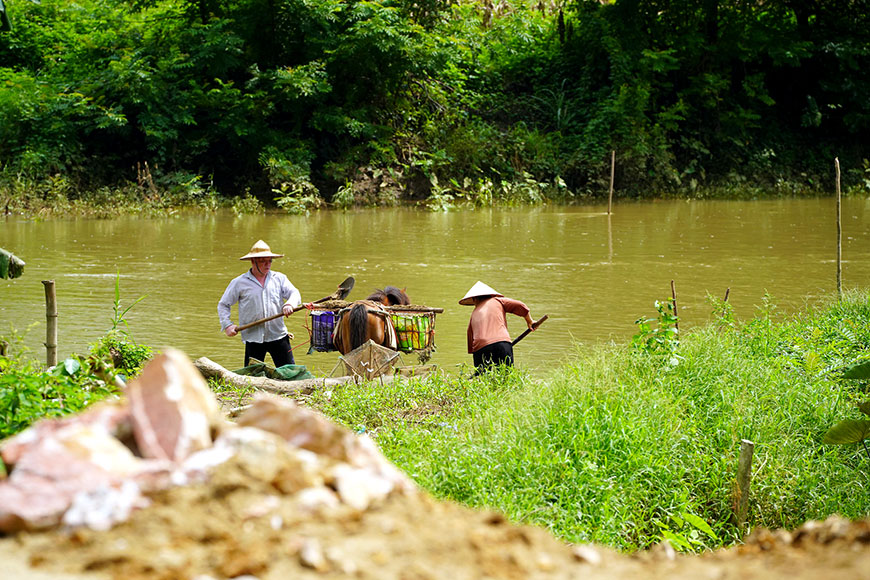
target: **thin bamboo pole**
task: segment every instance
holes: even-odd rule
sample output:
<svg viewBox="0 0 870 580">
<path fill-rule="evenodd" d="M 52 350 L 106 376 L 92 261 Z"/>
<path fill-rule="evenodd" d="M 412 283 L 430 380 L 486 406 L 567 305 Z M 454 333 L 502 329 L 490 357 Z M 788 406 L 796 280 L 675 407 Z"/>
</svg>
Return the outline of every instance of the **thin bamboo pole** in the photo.
<svg viewBox="0 0 870 580">
<path fill-rule="evenodd" d="M 738 461 L 737 482 L 737 497 L 735 517 L 735 522 L 738 528 L 742 531 L 745 524 L 748 511 L 748 507 L 751 479 L 751 468 L 754 449 L 754 442 L 744 439 L 741 442 L 740 452 Z"/>
<path fill-rule="evenodd" d="M 47 366 L 52 367 L 57 364 L 57 319 L 58 317 L 56 299 L 55 284 L 54 280 L 42 280 L 44 286 L 46 305 L 46 317 L 47 321 L 46 340 L 45 344 L 46 350 L 46 360 Z"/>
<path fill-rule="evenodd" d="M 838 158 L 835 158 L 836 182 L 836 187 L 837 201 L 836 205 L 837 215 L 837 261 L 836 282 L 838 299 L 842 298 L 842 232 L 841 209 L 840 167 Z"/>
<path fill-rule="evenodd" d="M 613 260 L 613 251 L 612 228 L 612 221 L 611 216 L 609 213 L 607 218 L 608 222 L 608 263 L 612 264 Z"/>
<path fill-rule="evenodd" d="M 612 150 L 611 161 L 611 169 L 610 182 L 608 204 L 608 215 L 610 215 L 612 211 L 612 202 L 614 186 L 615 172 L 615 150 Z"/>
<path fill-rule="evenodd" d="M 677 300 L 674 280 L 671 280 L 671 286 L 672 296 L 674 315 L 677 319 L 675 323 L 675 327 L 678 331 L 679 329 L 677 301 Z"/>
<path fill-rule="evenodd" d="M 726 290 L 723 302 L 727 302 L 730 294 L 730 288 L 729 286 Z"/>
</svg>

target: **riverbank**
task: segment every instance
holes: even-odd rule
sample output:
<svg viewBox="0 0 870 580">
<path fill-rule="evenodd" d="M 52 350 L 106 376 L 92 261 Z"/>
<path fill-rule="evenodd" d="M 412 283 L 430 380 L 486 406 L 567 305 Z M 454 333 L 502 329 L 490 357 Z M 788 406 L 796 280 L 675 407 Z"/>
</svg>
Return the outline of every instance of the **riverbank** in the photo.
<svg viewBox="0 0 870 580">
<path fill-rule="evenodd" d="M 579 349 L 568 362 L 545 377 L 505 371 L 474 382 L 463 378 L 395 383 L 375 389 L 350 385 L 330 392 L 312 394 L 307 402 L 350 428 L 371 433 L 387 456 L 436 497 L 505 513 L 510 520 L 545 527 L 560 539 L 571 542 L 592 542 L 630 551 L 650 547 L 665 538 L 681 551 L 718 548 L 740 540 L 742 533 L 734 522 L 736 464 L 742 439 L 756 443 L 748 526 L 795 528 L 808 519 L 823 519 L 834 512 L 854 519 L 868 515 L 864 495 L 867 461 L 858 445 L 838 446 L 821 444 L 825 431 L 841 419 L 860 417 L 854 405 L 864 399 L 863 386 L 842 378 L 842 368 L 870 354 L 870 296 L 859 291 L 838 302 L 776 322 L 769 311 L 738 325 L 724 308 L 718 321 L 655 349 L 626 343 Z"/>
<path fill-rule="evenodd" d="M 596 193 L 569 191 L 563 183 L 542 183 L 531 179 L 521 182 L 454 183 L 443 187 L 410 183 L 403 185 L 394 181 L 373 183 L 369 177 L 363 176 L 356 182 L 349 182 L 341 192 L 310 192 L 303 195 L 282 194 L 272 198 L 256 197 L 248 193 L 242 196 L 224 196 L 200 177 L 193 176 L 186 182 L 157 185 L 153 182 L 127 182 L 119 185 L 82 191 L 67 177 L 60 175 L 36 179 L 0 172 L 0 211 L 7 217 L 14 216 L 28 219 L 111 218 L 130 215 L 151 218 L 209 214 L 226 209 L 239 217 L 274 212 L 297 215 L 320 211 L 402 206 L 427 211 L 467 210 L 477 208 L 608 203 L 607 187 Z M 830 196 L 835 190 L 832 179 L 830 187 L 821 187 L 817 184 L 779 181 L 771 185 L 754 185 L 745 180 L 737 184 L 700 187 L 691 185 L 667 192 L 651 192 L 647 195 L 623 196 L 618 186 L 612 199 L 616 203 L 669 199 L 706 200 L 754 200 Z M 853 186 L 842 191 L 845 196 L 868 195 L 866 187 Z"/>
<path fill-rule="evenodd" d="M 834 512 L 856 520 L 867 515 L 863 492 L 867 460 L 857 445 L 839 446 L 821 444 L 823 433 L 841 419 L 859 417 L 854 405 L 863 400 L 862 383 L 842 379 L 842 369 L 865 356 L 870 339 L 870 293 L 862 291 L 777 322 L 770 309 L 742 324 L 734 320 L 724 302 L 715 323 L 654 345 L 640 336 L 633 342 L 578 348 L 572 357 L 549 374 L 534 377 L 512 369 L 479 379 L 445 376 L 359 385 L 348 384 L 314 392 L 300 400 L 354 431 L 371 435 L 388 458 L 435 497 L 504 513 L 511 521 L 545 527 L 559 539 L 570 542 L 592 542 L 627 551 L 645 549 L 667 538 L 677 549 L 690 551 L 731 545 L 743 535 L 732 519 L 735 499 L 734 483 L 740 442 L 745 439 L 756 443 L 748 526 L 795 529 L 809 519 L 824 519 Z M 7 384 L 3 401 L 17 389 Z"/>
</svg>

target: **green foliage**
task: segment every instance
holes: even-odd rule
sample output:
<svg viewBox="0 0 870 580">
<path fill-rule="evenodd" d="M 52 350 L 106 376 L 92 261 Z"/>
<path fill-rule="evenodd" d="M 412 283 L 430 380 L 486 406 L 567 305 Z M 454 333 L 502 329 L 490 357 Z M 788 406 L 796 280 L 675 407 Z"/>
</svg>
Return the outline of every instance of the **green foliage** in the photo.
<svg viewBox="0 0 870 580">
<path fill-rule="evenodd" d="M 218 399 L 231 408 L 238 408 L 248 403 L 253 395 L 258 392 L 257 388 L 251 385 L 241 385 L 229 382 L 219 379 L 209 379 L 208 384 L 211 390 L 217 395 Z"/>
<path fill-rule="evenodd" d="M 580 347 L 550 376 L 533 379 L 514 369 L 501 369 L 474 380 L 454 376 L 398 381 L 373 389 L 368 385 L 343 385 L 332 391 L 313 394 L 309 402 L 350 428 L 370 433 L 387 456 L 433 495 L 477 507 L 497 508 L 512 520 L 543 526 L 568 542 L 598 542 L 623 550 L 643 549 L 667 539 L 678 550 L 699 551 L 739 542 L 743 533 L 732 524 L 734 480 L 742 438 L 756 442 L 756 461 L 749 518 L 751 526 L 795 528 L 809 519 L 823 519 L 833 512 L 860 519 L 867 512 L 860 458 L 849 447 L 821 445 L 825 428 L 851 404 L 847 397 L 834 398 L 845 362 L 857 359 L 870 346 L 870 295 L 856 292 L 835 303 L 821 304 L 782 322 L 773 319 L 772 299 L 766 295 L 757 317 L 746 322 L 700 328 L 679 337 L 680 364 L 662 372 L 661 358 L 639 349 L 617 344 Z"/>
<path fill-rule="evenodd" d="M 244 196 L 236 196 L 231 201 L 231 208 L 234 214 L 240 217 L 246 215 L 258 214 L 263 213 L 264 209 L 262 203 L 256 198 L 251 195 L 247 190 Z"/>
<path fill-rule="evenodd" d="M 136 305 L 146 298 L 147 294 L 139 297 L 128 306 L 122 307 L 120 292 L 120 269 L 116 273 L 116 277 L 114 289 L 113 314 L 111 321 L 111 325 L 108 334 L 119 334 L 128 335 L 127 330 L 129 327 L 126 317 L 127 313 Z"/>
<path fill-rule="evenodd" d="M 676 550 L 689 552 L 710 549 L 718 545 L 719 538 L 708 523 L 698 516 L 689 512 L 683 512 L 678 515 L 670 514 L 666 522 L 658 521 L 656 522 L 660 529 L 663 539 L 668 541 Z"/>
<path fill-rule="evenodd" d="M 869 459 L 870 451 L 865 441 L 870 435 L 870 420 L 864 419 L 846 419 L 837 423 L 827 431 L 823 438 L 823 443 L 834 444 L 848 444 L 861 443 Z M 865 380 L 870 379 L 870 361 L 864 360 L 853 364 L 844 371 L 843 378 L 853 380 Z M 857 405 L 858 410 L 866 416 L 870 416 L 870 402 L 865 401 Z"/>
<path fill-rule="evenodd" d="M 355 199 L 353 185 L 349 180 L 341 187 L 339 187 L 332 200 L 333 206 L 340 209 L 347 209 L 353 206 Z"/>
<path fill-rule="evenodd" d="M 120 394 L 115 385 L 112 368 L 99 357 L 74 357 L 63 361 L 51 371 L 43 371 L 23 357 L 21 352 L 14 352 L 0 358 L 0 440 L 24 429 L 43 417 L 58 417 L 78 412 L 94 402 Z"/>
<path fill-rule="evenodd" d="M 658 0 L 599 3 L 585 0 L 556 8 L 525 1 L 497 6 L 439 0 L 270 2 L 247 0 L 213 3 L 42 0 L 16 4 L 16 26 L 0 38 L 0 153 L 5 169 L 34 183 L 61 175 L 71 188 L 47 186 L 53 195 L 35 196 L 23 188 L 0 188 L 0 195 L 36 202 L 61 211 L 87 212 L 82 196 L 118 207 L 135 201 L 131 191 L 118 203 L 106 192 L 125 192 L 138 162 L 150 160 L 159 194 L 140 191 L 139 204 L 162 209 L 179 204 L 211 209 L 220 205 L 215 189 L 229 200 L 249 189 L 262 202 L 277 200 L 290 211 L 303 213 L 317 207 L 321 191 L 335 191 L 361 167 L 402 173 L 405 197 L 418 201 L 429 197 L 428 182 L 472 185 L 449 187 L 453 202 L 532 204 L 606 195 L 611 151 L 617 152 L 616 181 L 619 196 L 636 197 L 678 193 L 692 196 L 733 195 L 742 188 L 782 195 L 828 191 L 831 158 L 842 158 L 845 192 L 867 191 L 868 144 L 861 138 L 870 124 L 870 49 L 864 39 L 870 16 L 859 11 L 848 18 L 831 3 L 783 5 L 698 3 L 675 6 Z M 447 208 L 444 189 L 428 206 Z"/>
<path fill-rule="evenodd" d="M 43 370 L 27 356 L 27 351 L 23 346 L 23 338 L 13 328 L 8 337 L 0 337 L 0 343 L 4 344 L 0 358 L 0 439 L 14 434 L 44 417 L 57 417 L 78 412 L 95 402 L 118 395 L 126 378 L 138 375 L 153 353 L 151 348 L 134 342 L 129 336 L 126 315 L 144 296 L 123 308 L 120 296 L 120 272 L 115 280 L 115 292 L 111 329 L 92 346 L 89 355 L 74 355 L 48 370 Z"/>
<path fill-rule="evenodd" d="M 285 182 L 281 184 L 279 188 L 271 190 L 276 194 L 275 200 L 277 205 L 291 214 L 297 214 L 308 215 L 312 209 L 316 209 L 322 205 L 323 201 L 317 192 L 315 187 L 308 182 L 293 184 Z"/>
<path fill-rule="evenodd" d="M 730 327 L 732 328 L 736 326 L 736 321 L 732 305 L 727 300 L 727 294 L 724 300 L 715 297 L 708 293 L 707 297 L 712 306 L 712 313 L 714 317 L 714 324 L 724 327 Z"/>
<path fill-rule="evenodd" d="M 140 373 L 145 363 L 154 355 L 150 347 L 138 344 L 132 340 L 128 331 L 129 327 L 126 315 L 132 308 L 143 300 L 147 296 L 141 296 L 126 307 L 122 307 L 120 292 L 120 270 L 116 275 L 113 306 L 113 313 L 110 330 L 91 347 L 91 354 L 98 360 L 108 361 L 116 371 L 128 376 L 134 376 Z"/>
<path fill-rule="evenodd" d="M 678 317 L 675 313 L 675 308 L 673 300 L 656 300 L 654 305 L 659 315 L 655 318 L 640 317 L 635 322 L 639 332 L 632 337 L 632 344 L 637 350 L 651 354 L 658 354 L 665 355 L 669 365 L 679 364 L 679 358 L 676 353 L 680 342 L 679 338 Z"/>
<path fill-rule="evenodd" d="M 430 178 L 430 191 L 429 196 L 424 202 L 427 209 L 431 211 L 446 211 L 451 209 L 453 197 L 449 187 L 443 187 L 439 184 L 437 176 L 433 175 Z"/>
</svg>

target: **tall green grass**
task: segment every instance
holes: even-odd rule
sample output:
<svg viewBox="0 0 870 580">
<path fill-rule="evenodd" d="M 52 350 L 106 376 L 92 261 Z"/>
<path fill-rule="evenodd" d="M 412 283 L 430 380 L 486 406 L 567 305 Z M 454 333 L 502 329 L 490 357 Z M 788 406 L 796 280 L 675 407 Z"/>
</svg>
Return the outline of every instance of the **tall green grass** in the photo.
<svg viewBox="0 0 870 580">
<path fill-rule="evenodd" d="M 842 367 L 870 354 L 870 297 L 864 292 L 849 295 L 837 303 L 822 305 L 786 320 L 774 320 L 769 304 L 745 324 L 713 324 L 681 337 L 675 366 L 671 355 L 659 355 L 627 345 L 579 346 L 569 361 L 542 381 L 510 369 L 473 382 L 459 377 L 399 382 L 383 387 L 349 385 L 311 401 L 329 415 L 355 429 L 371 431 L 386 455 L 435 496 L 474 506 L 499 509 L 512 520 L 544 526 L 566 541 L 603 543 L 623 550 L 643 549 L 667 537 L 687 550 L 716 547 L 737 541 L 742 534 L 731 521 L 735 475 L 741 438 L 755 442 L 749 525 L 794 528 L 805 521 L 837 513 L 854 518 L 866 516 L 869 465 L 858 447 L 822 445 L 821 438 L 827 429 L 842 418 L 859 415 L 853 404 L 863 396 L 866 385 L 841 379 Z"/>
</svg>

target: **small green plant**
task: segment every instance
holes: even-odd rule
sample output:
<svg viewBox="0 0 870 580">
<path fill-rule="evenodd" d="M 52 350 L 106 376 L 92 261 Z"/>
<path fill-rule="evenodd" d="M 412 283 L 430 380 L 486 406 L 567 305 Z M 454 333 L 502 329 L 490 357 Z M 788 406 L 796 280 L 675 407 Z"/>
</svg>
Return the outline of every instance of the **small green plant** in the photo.
<svg viewBox="0 0 870 580">
<path fill-rule="evenodd" d="M 232 199 L 231 208 L 233 212 L 236 216 L 252 215 L 254 214 L 263 213 L 263 205 L 258 199 L 250 194 L 250 190 L 249 189 L 245 191 L 244 196 L 237 196 Z"/>
<path fill-rule="evenodd" d="M 718 545 L 719 538 L 710 525 L 702 518 L 692 513 L 685 511 L 678 514 L 669 514 L 669 521 L 665 523 L 657 520 L 655 523 L 659 526 L 663 539 L 668 541 L 675 550 L 688 552 L 711 547 L 705 540 L 710 539 L 714 541 L 714 545 Z"/>
<path fill-rule="evenodd" d="M 137 304 L 143 300 L 147 295 L 141 296 L 128 306 L 122 309 L 120 295 L 120 272 L 118 269 L 116 276 L 114 293 L 113 310 L 112 325 L 109 333 L 120 333 L 128 337 L 128 332 L 119 327 L 123 326 L 125 330 L 128 326 L 126 318 L 127 313 Z"/>
<path fill-rule="evenodd" d="M 707 297 L 712 306 L 712 314 L 714 317 L 714 324 L 719 327 L 734 328 L 736 323 L 732 305 L 727 300 L 727 295 L 725 300 L 720 299 L 708 293 Z"/>
<path fill-rule="evenodd" d="M 348 179 L 342 187 L 339 187 L 337 191 L 333 197 L 332 204 L 337 208 L 345 210 L 353 206 L 355 199 L 353 184 Z"/>
<path fill-rule="evenodd" d="M 431 211 L 446 212 L 452 207 L 453 199 L 450 188 L 446 187 L 440 185 L 437 176 L 433 175 L 430 178 L 431 187 L 429 196 L 424 202 L 426 207 Z"/>
<path fill-rule="evenodd" d="M 654 305 L 659 315 L 655 318 L 641 317 L 634 321 L 638 328 L 638 333 L 633 336 L 632 341 L 633 347 L 643 352 L 654 354 L 663 354 L 668 355 L 668 363 L 673 366 L 679 363 L 679 358 L 676 354 L 679 344 L 678 316 L 674 312 L 674 305 L 672 300 L 656 300 Z M 657 327 L 652 326 L 657 322 Z"/>
<path fill-rule="evenodd" d="M 257 388 L 250 385 L 241 385 L 228 382 L 222 379 L 209 379 L 208 384 L 210 388 L 224 405 L 231 407 L 241 407 L 249 402 L 252 396 L 257 392 Z"/>
<path fill-rule="evenodd" d="M 43 417 L 56 417 L 75 413 L 95 402 L 117 395 L 118 389 L 113 369 L 98 357 L 73 357 L 64 361 L 48 371 L 42 370 L 33 362 L 15 351 L 2 358 L 4 368 L 0 374 L 0 440 L 24 429 Z"/>
<path fill-rule="evenodd" d="M 127 376 L 138 374 L 146 361 L 150 359 L 153 353 L 151 347 L 140 345 L 133 341 L 128 331 L 129 327 L 126 316 L 132 308 L 143 300 L 147 295 L 141 296 L 126 308 L 122 307 L 120 292 L 120 275 L 119 270 L 116 276 L 112 323 L 110 330 L 91 347 L 91 354 L 99 359 L 111 361 L 115 369 Z"/>
<path fill-rule="evenodd" d="M 322 205 L 323 201 L 314 185 L 307 181 L 300 182 L 282 182 L 278 188 L 273 188 L 271 191 L 277 195 L 274 199 L 278 206 L 285 210 L 289 213 L 299 215 L 308 215 L 312 209 L 317 209 Z"/>
<path fill-rule="evenodd" d="M 848 444 L 861 443 L 869 460 L 870 458 L 870 451 L 865 440 L 870 436 L 870 419 L 846 419 L 839 422 L 829 429 L 824 436 L 822 442 L 828 444 Z M 870 379 L 870 360 L 854 364 L 845 370 L 843 378 L 853 380 L 863 380 Z M 870 400 L 858 404 L 858 410 L 866 416 L 870 416 Z"/>
</svg>

